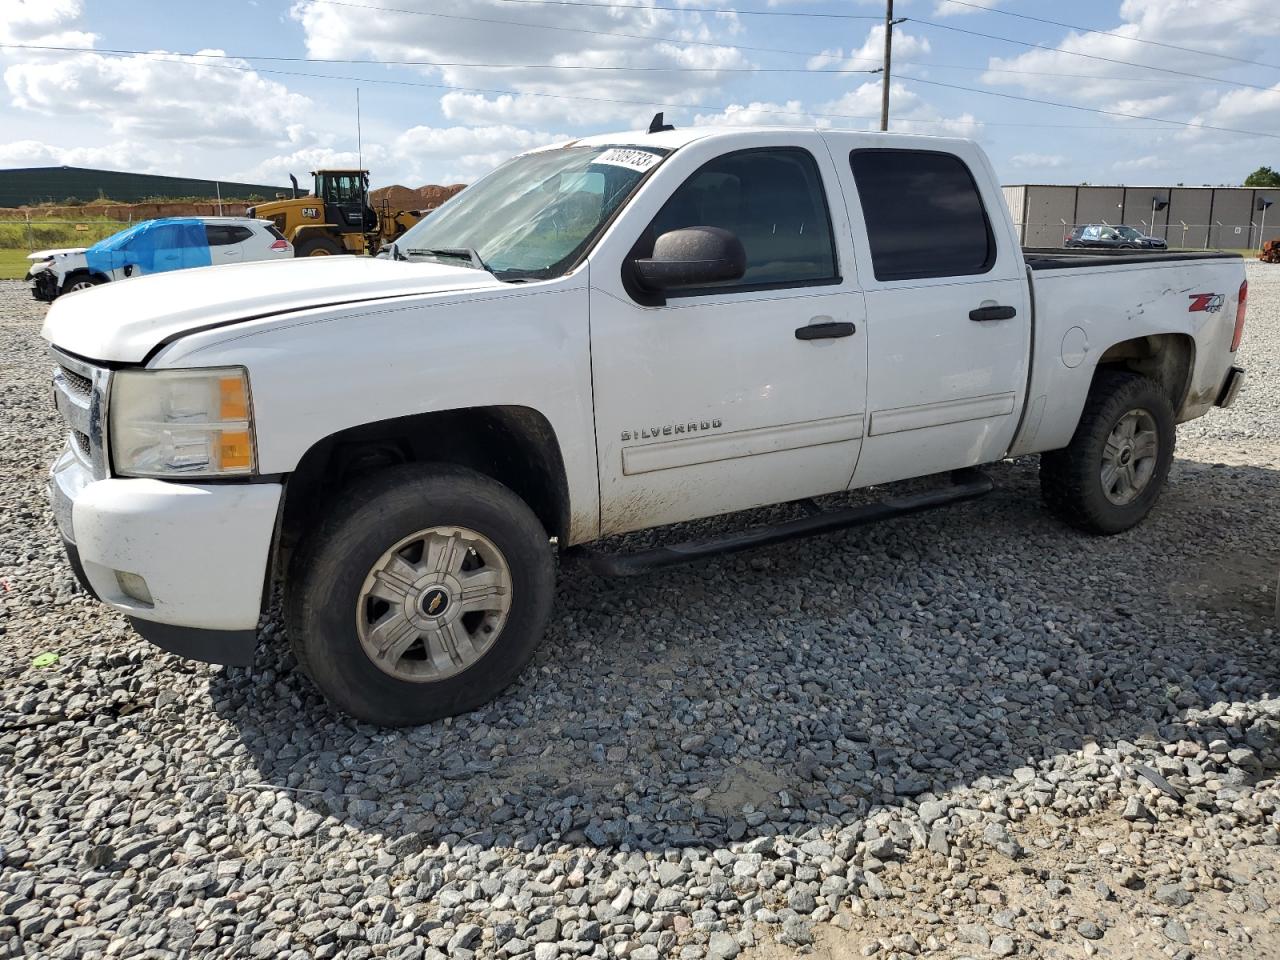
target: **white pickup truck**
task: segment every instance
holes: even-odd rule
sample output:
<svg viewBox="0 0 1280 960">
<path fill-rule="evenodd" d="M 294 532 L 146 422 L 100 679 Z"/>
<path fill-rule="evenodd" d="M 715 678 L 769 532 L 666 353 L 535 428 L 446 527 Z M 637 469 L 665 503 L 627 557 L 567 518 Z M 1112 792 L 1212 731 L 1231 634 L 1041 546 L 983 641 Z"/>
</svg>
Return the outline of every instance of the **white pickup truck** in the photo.
<svg viewBox="0 0 1280 960">
<path fill-rule="evenodd" d="M 1172 460 L 1176 424 L 1233 402 L 1244 376 L 1232 361 L 1242 333 L 1246 290 L 1241 259 L 1218 254 L 1022 252 L 988 160 L 973 142 L 902 135 L 772 129 L 671 129 L 656 122 L 650 131 L 584 138 L 520 155 L 462 193 L 399 240 L 390 259 L 330 258 L 249 264 L 155 276 L 58 299 L 42 331 L 53 347 L 55 396 L 71 435 L 50 476 L 55 514 L 73 566 L 89 590 L 161 648 L 213 662 L 249 664 L 273 583 L 283 585 L 287 632 L 302 668 L 340 709 L 381 725 L 417 724 L 478 706 L 515 679 L 541 639 L 552 602 L 558 553 L 570 548 L 598 571 L 622 573 L 938 506 L 986 492 L 991 480 L 971 467 L 1038 452 L 1045 504 L 1064 520 L 1104 535 L 1133 527 L 1152 509 Z M 587 545 L 612 535 L 793 500 L 809 510 L 797 519 L 721 539 L 616 555 Z M 810 497 L 937 474 L 937 488 L 823 513 Z"/>
</svg>

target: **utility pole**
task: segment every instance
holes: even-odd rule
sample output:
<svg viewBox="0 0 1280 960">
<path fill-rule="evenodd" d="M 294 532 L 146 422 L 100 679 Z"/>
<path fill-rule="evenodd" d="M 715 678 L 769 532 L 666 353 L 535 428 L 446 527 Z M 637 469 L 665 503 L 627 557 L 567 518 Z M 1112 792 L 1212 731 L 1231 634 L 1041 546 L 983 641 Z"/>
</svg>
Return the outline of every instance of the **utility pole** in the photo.
<svg viewBox="0 0 1280 960">
<path fill-rule="evenodd" d="M 886 0 L 886 7 L 884 49 L 882 87 L 882 102 L 880 131 L 888 131 L 891 69 L 892 35 L 894 22 L 893 17 L 893 0 Z"/>
</svg>

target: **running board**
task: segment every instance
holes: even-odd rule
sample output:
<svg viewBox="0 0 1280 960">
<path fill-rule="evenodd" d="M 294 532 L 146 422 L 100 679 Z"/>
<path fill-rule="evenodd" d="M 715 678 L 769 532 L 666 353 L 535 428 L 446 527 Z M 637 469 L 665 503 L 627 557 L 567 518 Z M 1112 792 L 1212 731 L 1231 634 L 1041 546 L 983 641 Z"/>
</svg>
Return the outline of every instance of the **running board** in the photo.
<svg viewBox="0 0 1280 960">
<path fill-rule="evenodd" d="M 821 511 L 796 519 L 772 525 L 759 527 L 713 539 L 673 544 L 627 554 L 612 554 L 589 547 L 572 548 L 570 555 L 581 559 L 593 573 L 603 576 L 625 577 L 716 555 L 735 552 L 905 516 L 981 497 L 993 490 L 993 482 L 989 476 L 975 469 L 954 471 L 950 485 L 918 493 L 888 498 L 879 502 L 833 511 Z"/>
</svg>

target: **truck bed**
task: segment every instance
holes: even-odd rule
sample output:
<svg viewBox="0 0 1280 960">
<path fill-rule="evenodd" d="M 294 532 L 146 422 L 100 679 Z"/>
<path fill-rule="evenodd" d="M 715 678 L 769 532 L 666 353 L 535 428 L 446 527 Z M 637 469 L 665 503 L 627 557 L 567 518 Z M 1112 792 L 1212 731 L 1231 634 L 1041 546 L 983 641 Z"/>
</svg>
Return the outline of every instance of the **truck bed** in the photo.
<svg viewBox="0 0 1280 960">
<path fill-rule="evenodd" d="M 1240 254 L 1211 251 L 1161 251 L 1136 249 L 1126 250 L 1105 250 L 1082 248 L 1023 248 L 1024 261 L 1034 270 L 1046 270 L 1111 266 L 1136 263 L 1147 264 L 1160 262 L 1199 261 L 1210 259 L 1241 259 Z"/>
</svg>

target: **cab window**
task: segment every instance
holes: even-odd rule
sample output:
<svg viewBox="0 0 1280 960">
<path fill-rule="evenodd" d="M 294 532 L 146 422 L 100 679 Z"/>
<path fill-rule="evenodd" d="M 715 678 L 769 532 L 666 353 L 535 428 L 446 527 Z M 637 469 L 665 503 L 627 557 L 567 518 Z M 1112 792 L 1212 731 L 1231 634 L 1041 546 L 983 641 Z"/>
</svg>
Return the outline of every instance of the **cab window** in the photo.
<svg viewBox="0 0 1280 960">
<path fill-rule="evenodd" d="M 776 287 L 839 282 L 830 219 L 820 173 L 813 156 L 801 148 L 763 148 L 730 153 L 710 161 L 688 178 L 673 194 L 652 222 L 649 233 L 652 240 L 671 230 L 695 226 L 719 227 L 734 233 L 742 243 L 748 260 L 745 272 L 741 279 L 708 285 L 707 289 Z"/>
<path fill-rule="evenodd" d="M 932 151 L 893 149 L 862 149 L 851 151 L 850 162 L 866 225 L 875 279 L 888 281 L 986 274 L 996 260 L 996 243 L 975 179 L 963 161 L 953 154 Z"/>
</svg>

